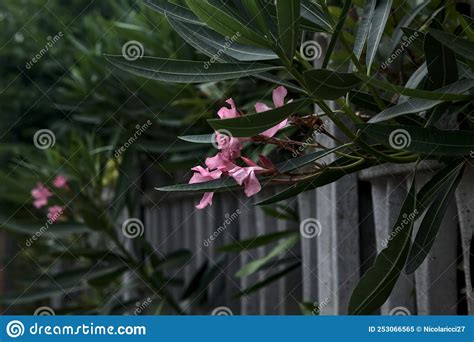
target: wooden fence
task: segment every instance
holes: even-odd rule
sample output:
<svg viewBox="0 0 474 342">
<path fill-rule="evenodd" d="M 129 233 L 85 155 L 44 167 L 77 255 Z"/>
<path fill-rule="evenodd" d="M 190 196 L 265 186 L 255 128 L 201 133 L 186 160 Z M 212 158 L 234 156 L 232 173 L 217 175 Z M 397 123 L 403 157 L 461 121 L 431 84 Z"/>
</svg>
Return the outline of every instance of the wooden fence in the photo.
<svg viewBox="0 0 474 342">
<path fill-rule="evenodd" d="M 383 165 L 363 172 L 358 175 L 351 175 L 317 190 L 306 192 L 284 203 L 299 212 L 300 224 L 287 220 L 280 220 L 265 214 L 261 208 L 253 205 L 255 198 L 249 199 L 239 193 L 216 194 L 213 206 L 200 211 L 194 207 L 201 196 L 180 196 L 150 197 L 144 206 L 144 221 L 147 238 L 163 254 L 183 247 L 193 252 L 192 260 L 176 274 L 189 281 L 192 274 L 206 261 L 212 266 L 222 253 L 215 251 L 219 246 L 282 230 L 299 229 L 301 236 L 299 247 L 286 251 L 285 257 L 297 258 L 301 265 L 286 276 L 259 291 L 237 299 L 233 295 L 283 269 L 281 263 L 276 263 L 247 278 L 236 278 L 235 273 L 242 265 L 268 254 L 268 247 L 262 247 L 238 254 L 231 254 L 210 282 L 207 291 L 211 300 L 207 305 L 189 313 L 208 313 L 219 307 L 227 307 L 235 314 L 252 315 L 301 314 L 299 302 L 314 303 L 314 312 L 324 315 L 346 314 L 351 292 L 363 272 L 373 264 L 376 253 L 380 251 L 389 237 L 404 198 L 411 175 L 409 166 Z M 434 246 L 422 266 L 412 275 L 402 274 L 392 294 L 381 309 L 380 314 L 460 314 L 473 312 L 472 287 L 470 276 L 470 247 L 474 224 L 474 168 L 468 168 L 447 211 Z M 425 164 L 417 176 L 420 185 L 438 168 L 435 164 Z M 305 222 L 313 222 L 312 233 L 305 232 Z M 267 195 L 274 190 L 265 190 L 260 197 Z M 189 309 L 196 303 L 188 302 Z"/>
</svg>

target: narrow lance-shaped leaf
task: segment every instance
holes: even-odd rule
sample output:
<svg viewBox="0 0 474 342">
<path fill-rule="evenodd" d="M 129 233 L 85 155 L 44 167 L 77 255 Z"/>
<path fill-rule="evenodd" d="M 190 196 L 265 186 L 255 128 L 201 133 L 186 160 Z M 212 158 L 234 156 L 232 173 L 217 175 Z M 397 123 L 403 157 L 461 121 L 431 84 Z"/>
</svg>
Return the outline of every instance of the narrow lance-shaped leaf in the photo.
<svg viewBox="0 0 474 342">
<path fill-rule="evenodd" d="M 334 100 L 346 94 L 358 86 L 362 82 L 355 74 L 349 73 L 341 73 L 324 69 L 313 69 L 315 70 L 310 70 L 304 73 L 304 78 L 307 85 L 311 92 L 311 94 L 321 99 Z"/>
<path fill-rule="evenodd" d="M 418 113 L 430 109 L 445 101 L 442 100 L 433 100 L 412 98 L 406 101 L 396 105 L 388 108 L 371 118 L 369 122 L 371 123 L 375 123 L 395 118 L 402 115 L 413 113 Z M 462 94 L 468 91 L 472 88 L 474 88 L 474 80 L 462 80 L 455 83 L 442 88 L 436 90 L 436 92 L 443 93 L 448 91 L 454 93 Z"/>
<path fill-rule="evenodd" d="M 194 13 L 183 7 L 166 1 L 152 0 L 144 0 L 146 5 L 164 15 L 166 15 L 174 18 L 174 19 L 199 25 L 204 25 Z"/>
<path fill-rule="evenodd" d="M 220 129 L 227 130 L 235 137 L 251 137 L 259 134 L 281 122 L 290 115 L 294 114 L 298 111 L 305 109 L 308 105 L 312 103 L 309 99 L 304 99 L 291 102 L 281 107 L 280 107 L 256 114 L 246 115 L 229 119 L 209 119 L 208 122 L 214 130 L 218 130 Z"/>
<path fill-rule="evenodd" d="M 239 38 L 238 39 L 240 43 L 249 44 L 259 46 L 269 46 L 268 41 L 257 33 L 253 31 L 244 23 L 239 22 L 234 16 L 227 12 L 219 1 L 211 0 L 202 0 L 198 1 L 192 0 L 186 0 L 186 3 L 191 10 L 204 22 L 211 28 L 222 35 L 231 37 L 238 34 Z"/>
<path fill-rule="evenodd" d="M 426 128 L 415 126 L 376 124 L 366 124 L 361 126 L 361 132 L 365 138 L 374 139 L 394 149 L 405 150 L 425 155 L 442 156 L 468 156 L 474 149 L 474 132 L 457 130 L 457 131 L 440 130 L 433 128 Z"/>
<path fill-rule="evenodd" d="M 214 63 L 207 66 L 204 62 L 145 57 L 134 61 L 127 60 L 122 56 L 118 56 L 106 55 L 107 60 L 121 69 L 146 78 L 169 82 L 182 83 L 195 83 L 208 82 L 239 78 L 265 72 L 270 70 L 279 69 L 279 67 L 256 63 Z"/>
<path fill-rule="evenodd" d="M 375 8 L 374 13 L 369 31 L 368 38 L 367 46 L 366 63 L 368 72 L 370 72 L 371 67 L 374 60 L 389 16 L 393 0 L 378 0 Z"/>
<path fill-rule="evenodd" d="M 474 60 L 474 42 L 473 42 L 461 37 L 445 32 L 434 29 L 430 29 L 429 32 L 433 37 L 444 45 L 451 49 L 456 53 L 470 60 Z"/>
<path fill-rule="evenodd" d="M 387 246 L 377 257 L 374 264 L 362 277 L 351 295 L 349 306 L 349 314 L 358 314 L 356 315 L 370 314 L 384 303 L 390 294 L 405 264 L 410 246 L 412 232 L 414 220 L 406 220 L 405 217 L 416 213 L 416 193 L 415 182 L 414 180 L 400 211 L 399 216 L 392 230 L 391 238 L 388 242 Z"/>
<path fill-rule="evenodd" d="M 365 0 L 363 12 L 360 18 L 353 50 L 354 55 L 359 59 L 360 59 L 363 49 L 365 45 L 373 16 L 376 2 L 376 0 Z M 356 67 L 351 60 L 351 62 L 349 67 L 349 71 L 355 71 Z"/>
<path fill-rule="evenodd" d="M 435 89 L 446 86 L 457 81 L 458 77 L 458 71 L 456 59 L 454 53 L 448 48 L 439 42 L 429 33 L 425 35 L 424 46 L 424 51 L 428 72 L 428 85 L 429 89 Z"/>
<path fill-rule="evenodd" d="M 278 27 L 278 42 L 288 59 L 292 61 L 295 52 L 298 35 L 300 16 L 300 0 L 277 0 L 276 4 Z"/>
<path fill-rule="evenodd" d="M 464 167 L 464 163 L 460 163 L 450 174 L 449 181 L 444 184 L 439 190 L 437 196 L 427 211 L 420 225 L 408 257 L 406 268 L 406 273 L 413 273 L 423 262 L 426 258 L 435 241 L 438 231 L 448 206 L 453 197 L 454 193 L 461 178 Z"/>
</svg>

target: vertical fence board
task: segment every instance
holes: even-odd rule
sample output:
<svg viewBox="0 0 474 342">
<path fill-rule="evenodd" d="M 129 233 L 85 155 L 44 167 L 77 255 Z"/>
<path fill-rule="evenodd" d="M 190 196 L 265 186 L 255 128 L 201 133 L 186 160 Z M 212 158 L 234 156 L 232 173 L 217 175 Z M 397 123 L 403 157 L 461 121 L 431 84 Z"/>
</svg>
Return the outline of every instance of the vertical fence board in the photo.
<svg viewBox="0 0 474 342">
<path fill-rule="evenodd" d="M 452 200 L 447 209 L 434 244 L 425 260 L 415 273 L 417 304 L 418 315 L 452 315 L 456 314 L 457 302 L 457 217 L 455 204 Z M 418 189 L 429 180 L 432 175 L 430 172 L 417 175 L 417 187 Z M 415 223 L 414 232 L 416 235 L 421 219 Z"/>
<path fill-rule="evenodd" d="M 474 168 L 471 166 L 467 166 L 457 190 L 456 195 L 456 199 L 458 210 L 462 246 L 463 264 L 466 286 L 466 296 L 469 315 L 474 315 L 474 300 L 472 278 L 471 270 L 473 266 L 471 263 L 471 250 L 472 238 L 474 234 Z"/>
</svg>

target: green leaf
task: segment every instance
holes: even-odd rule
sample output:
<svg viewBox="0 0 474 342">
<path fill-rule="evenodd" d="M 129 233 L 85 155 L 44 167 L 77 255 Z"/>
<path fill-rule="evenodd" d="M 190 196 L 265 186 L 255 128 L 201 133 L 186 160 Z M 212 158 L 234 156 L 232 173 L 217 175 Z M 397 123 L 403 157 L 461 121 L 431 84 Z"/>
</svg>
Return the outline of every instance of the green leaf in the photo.
<svg viewBox="0 0 474 342">
<path fill-rule="evenodd" d="M 399 22 L 392 35 L 390 48 L 389 51 L 389 55 L 393 52 L 401 40 L 404 33 L 402 29 L 410 25 L 413 20 L 419 13 L 422 10 L 430 3 L 427 1 L 419 4 L 411 9 Z"/>
<path fill-rule="evenodd" d="M 313 102 L 308 99 L 304 99 L 288 103 L 281 107 L 280 107 L 256 114 L 246 115 L 234 118 L 226 119 L 208 119 L 207 121 L 214 130 L 227 130 L 235 137 L 251 137 L 257 135 L 278 124 L 291 115 L 296 113 L 298 111 L 304 109 Z"/>
<path fill-rule="evenodd" d="M 306 83 L 311 92 L 311 94 L 321 99 L 330 100 L 334 100 L 346 94 L 351 90 L 358 86 L 362 81 L 352 73 L 341 73 L 324 69 L 315 69 L 304 72 L 304 78 Z"/>
<path fill-rule="evenodd" d="M 279 255 L 286 252 L 294 246 L 299 240 L 299 234 L 295 234 L 297 235 L 287 238 L 285 238 L 264 257 L 253 261 L 243 266 L 235 275 L 240 278 L 246 277 L 256 272 L 263 266 Z"/>
<path fill-rule="evenodd" d="M 474 60 L 474 42 L 468 40 L 452 34 L 434 29 L 430 29 L 429 32 L 433 37 L 435 39 L 456 53 L 470 60 Z"/>
<path fill-rule="evenodd" d="M 374 10 L 373 16 L 370 27 L 368 37 L 367 45 L 366 64 L 368 72 L 369 73 L 377 52 L 390 12 L 393 0 L 378 0 Z"/>
<path fill-rule="evenodd" d="M 424 45 L 424 51 L 429 78 L 428 79 L 428 83 L 429 89 L 436 89 L 456 82 L 458 78 L 458 71 L 456 59 L 454 54 L 451 50 L 440 43 L 429 33 L 425 36 Z"/>
<path fill-rule="evenodd" d="M 349 11 L 351 8 L 352 0 L 344 0 L 343 6 L 333 33 L 332 34 L 330 42 L 329 42 L 327 50 L 322 63 L 322 69 L 326 69 L 332 56 L 334 50 L 340 34 L 342 32 L 345 21 L 348 16 Z"/>
<path fill-rule="evenodd" d="M 154 10 L 155 10 L 162 14 L 180 21 L 186 22 L 198 25 L 204 25 L 194 13 L 183 7 L 169 2 L 167 0 L 163 1 L 157 0 L 144 0 L 145 4 Z"/>
<path fill-rule="evenodd" d="M 182 22 L 168 18 L 168 20 L 175 31 L 192 46 L 214 59 L 220 59 L 227 62 L 232 62 L 236 60 L 241 61 L 247 61 L 268 60 L 277 59 L 276 53 L 268 49 L 245 45 L 239 43 L 234 39 L 228 37 L 224 37 L 211 30 L 204 27 Z"/>
<path fill-rule="evenodd" d="M 340 149 L 346 147 L 343 145 L 330 149 L 312 152 L 298 157 L 292 158 L 286 161 L 279 163 L 276 167 L 280 173 L 284 173 L 289 172 L 309 164 Z"/>
<path fill-rule="evenodd" d="M 353 90 L 352 89 L 349 93 L 349 100 L 355 105 L 374 112 L 378 112 L 380 110 L 372 95 L 364 92 Z M 393 105 L 392 103 L 383 99 L 381 99 L 382 103 L 384 103 L 384 107 L 388 107 Z"/>
<path fill-rule="evenodd" d="M 266 18 L 264 16 L 264 10 L 260 1 L 258 0 L 242 0 L 241 2 L 249 14 L 249 15 L 255 22 L 260 31 L 268 35 L 269 31 Z M 264 3 L 263 6 L 268 6 L 268 3 Z"/>
<path fill-rule="evenodd" d="M 474 132 L 457 130 L 454 131 L 440 130 L 433 128 L 426 128 L 415 126 L 394 125 L 380 124 L 366 124 L 361 126 L 361 132 L 366 138 L 370 138 L 396 149 L 410 151 L 424 155 L 443 156 L 468 156 L 474 149 Z"/>
<path fill-rule="evenodd" d="M 443 93 L 434 91 L 430 91 L 415 89 L 401 87 L 385 81 L 378 80 L 374 78 L 370 78 L 366 76 L 359 74 L 354 74 L 359 77 L 366 83 L 374 87 L 382 89 L 386 91 L 403 95 L 416 98 L 420 98 L 433 100 L 454 101 L 461 101 L 470 100 L 474 99 L 474 95 L 464 95 L 453 92 L 450 86 L 454 85 L 447 86 L 448 91 Z M 467 84 L 474 84 L 474 80 L 470 79 L 468 80 L 464 80 L 454 83 L 457 84 L 461 82 L 461 84 L 467 83 L 462 86 L 471 87 L 473 86 Z"/>
<path fill-rule="evenodd" d="M 237 296 L 238 297 L 245 296 L 250 294 L 259 290 L 290 273 L 291 272 L 296 269 L 300 267 L 301 267 L 301 263 L 297 262 L 282 270 L 261 281 L 260 281 L 248 288 L 243 289 Z"/>
<path fill-rule="evenodd" d="M 1 228 L 15 233 L 29 235 L 33 237 L 39 235 L 39 237 L 44 236 L 49 238 L 60 237 L 65 237 L 71 234 L 81 234 L 90 232 L 87 226 L 81 223 L 67 222 L 56 222 L 52 224 L 48 224 L 47 219 L 43 221 L 38 221 L 34 222 L 30 221 L 18 221 L 11 218 L 0 217 L 0 226 Z"/>
<path fill-rule="evenodd" d="M 201 135 L 196 135 L 180 136 L 177 138 L 184 141 L 201 144 L 210 144 L 214 142 L 216 140 L 213 138 L 213 134 L 203 134 Z"/>
<path fill-rule="evenodd" d="M 428 73 L 428 71 L 425 61 L 410 77 L 406 83 L 404 88 L 411 88 L 415 89 L 418 88 Z M 400 96 L 398 102 L 399 103 L 405 102 L 410 98 L 406 96 Z"/>
<path fill-rule="evenodd" d="M 460 163 L 452 171 L 448 182 L 438 189 L 438 195 L 427 211 L 421 223 L 410 251 L 406 266 L 406 273 L 412 273 L 423 263 L 435 241 L 438 231 L 448 206 L 452 198 L 462 176 L 464 167 L 464 163 Z"/>
<path fill-rule="evenodd" d="M 233 178 L 229 177 L 225 178 L 217 179 L 206 182 L 190 184 L 180 184 L 162 187 L 154 188 L 159 191 L 168 192 L 194 192 L 198 193 L 209 192 L 213 192 L 228 191 L 239 188 L 239 185 L 235 182 Z"/>
<path fill-rule="evenodd" d="M 378 164 L 374 161 L 366 161 L 355 165 L 345 170 L 336 170 L 326 169 L 308 180 L 299 182 L 290 186 L 278 193 L 257 203 L 257 205 L 265 205 L 275 203 L 295 196 L 303 192 L 315 189 L 335 181 L 350 173 L 359 171 Z M 342 157 L 328 165 L 330 167 L 338 167 L 353 163 L 353 159 Z"/>
<path fill-rule="evenodd" d="M 256 248 L 267 245 L 274 242 L 286 237 L 295 236 L 299 234 L 297 230 L 289 230 L 285 231 L 281 231 L 258 236 L 245 240 L 240 241 L 218 248 L 218 251 L 223 252 L 239 252 Z"/>
<path fill-rule="evenodd" d="M 353 52 L 359 61 L 362 54 L 363 49 L 366 42 L 371 23 L 374 13 L 374 11 L 377 0 L 365 0 L 365 2 L 362 16 L 360 18 L 355 40 L 354 45 Z M 352 61 L 349 68 L 349 71 L 354 71 L 356 68 Z"/>
<path fill-rule="evenodd" d="M 296 48 L 297 41 L 299 34 L 300 8 L 300 0 L 277 0 L 276 5 L 278 28 L 278 42 L 288 59 L 292 61 Z"/>
<path fill-rule="evenodd" d="M 311 2 L 310 0 L 301 0 L 301 9 L 300 14 L 302 18 L 307 20 L 320 27 L 323 32 L 332 32 L 333 28 L 331 24 L 331 18 L 328 18 L 327 14 L 322 10 L 319 4 Z"/>
<path fill-rule="evenodd" d="M 392 239 L 389 240 L 387 246 L 376 258 L 375 263 L 362 277 L 353 291 L 351 296 L 348 310 L 350 315 L 366 315 L 370 314 L 384 303 L 390 294 L 405 264 L 410 245 L 414 219 L 406 223 L 406 216 L 416 213 L 416 196 L 415 183 L 414 179 L 412 185 L 404 202 L 401 209 L 397 220 L 392 231 Z"/>
<path fill-rule="evenodd" d="M 442 100 L 434 100 L 420 99 L 414 98 L 401 103 L 394 106 L 388 108 L 376 115 L 369 120 L 369 123 L 375 123 L 392 119 L 401 115 L 418 113 L 430 109 L 445 101 Z M 441 93 L 445 93 L 450 92 L 460 94 L 464 93 L 474 87 L 474 80 L 462 80 L 455 83 L 442 88 L 436 90 L 436 92 Z"/>
<path fill-rule="evenodd" d="M 198 1 L 192 0 L 186 0 L 186 3 L 191 10 L 204 22 L 211 28 L 222 35 L 231 37 L 237 35 L 240 43 L 268 47 L 269 45 L 268 41 L 255 32 L 248 28 L 246 24 L 242 23 L 235 19 L 233 15 L 224 10 L 222 5 L 219 1 L 211 0 L 202 0 Z"/>
<path fill-rule="evenodd" d="M 121 56 L 106 55 L 106 59 L 113 64 L 121 69 L 146 78 L 162 81 L 180 83 L 195 83 L 219 81 L 249 76 L 271 70 L 281 69 L 281 67 L 255 63 L 215 63 L 211 64 L 206 68 L 205 62 L 167 59 L 150 57 L 146 57 L 133 61 L 129 61 Z"/>
</svg>

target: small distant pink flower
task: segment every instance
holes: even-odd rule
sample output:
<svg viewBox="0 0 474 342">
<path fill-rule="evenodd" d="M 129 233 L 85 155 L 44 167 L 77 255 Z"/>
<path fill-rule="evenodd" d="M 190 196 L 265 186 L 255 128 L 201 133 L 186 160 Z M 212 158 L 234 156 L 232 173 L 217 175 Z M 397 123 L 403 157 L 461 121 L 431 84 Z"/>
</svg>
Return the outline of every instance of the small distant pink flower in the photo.
<svg viewBox="0 0 474 342">
<path fill-rule="evenodd" d="M 58 175 L 53 181 L 53 185 L 57 188 L 67 188 L 67 179 L 66 177 L 62 175 Z"/>
<path fill-rule="evenodd" d="M 48 212 L 47 216 L 52 222 L 56 222 L 59 219 L 63 212 L 64 208 L 56 205 L 48 208 Z"/>
<path fill-rule="evenodd" d="M 222 175 L 222 171 L 218 170 L 209 171 L 209 169 L 201 167 L 202 166 L 198 166 L 191 169 L 195 172 L 189 182 L 189 184 L 205 182 L 211 180 L 220 178 Z M 206 192 L 203 196 L 200 202 L 195 208 L 202 209 L 208 205 L 212 205 L 212 201 L 214 193 L 212 192 Z"/>
<path fill-rule="evenodd" d="M 33 205 L 37 208 L 40 208 L 46 206 L 48 202 L 48 198 L 52 196 L 52 194 L 46 186 L 42 183 L 37 183 L 37 186 L 31 190 L 31 194 L 34 199 Z"/>
<path fill-rule="evenodd" d="M 284 100 L 287 94 L 286 87 L 280 86 L 273 90 L 272 96 L 275 107 L 280 107 L 284 105 Z M 281 122 L 273 127 L 260 134 L 266 137 L 273 137 L 278 131 L 286 126 L 288 122 L 288 119 L 286 119 Z M 261 102 L 255 103 L 255 108 L 258 113 L 270 110 L 272 108 L 268 106 Z"/>
<path fill-rule="evenodd" d="M 260 171 L 266 171 L 263 167 L 258 166 L 254 166 L 242 167 L 238 166 L 233 169 L 229 171 L 229 175 L 240 185 L 244 185 L 244 191 L 247 197 L 251 197 L 257 193 L 261 190 L 261 186 L 255 174 Z"/>
</svg>

